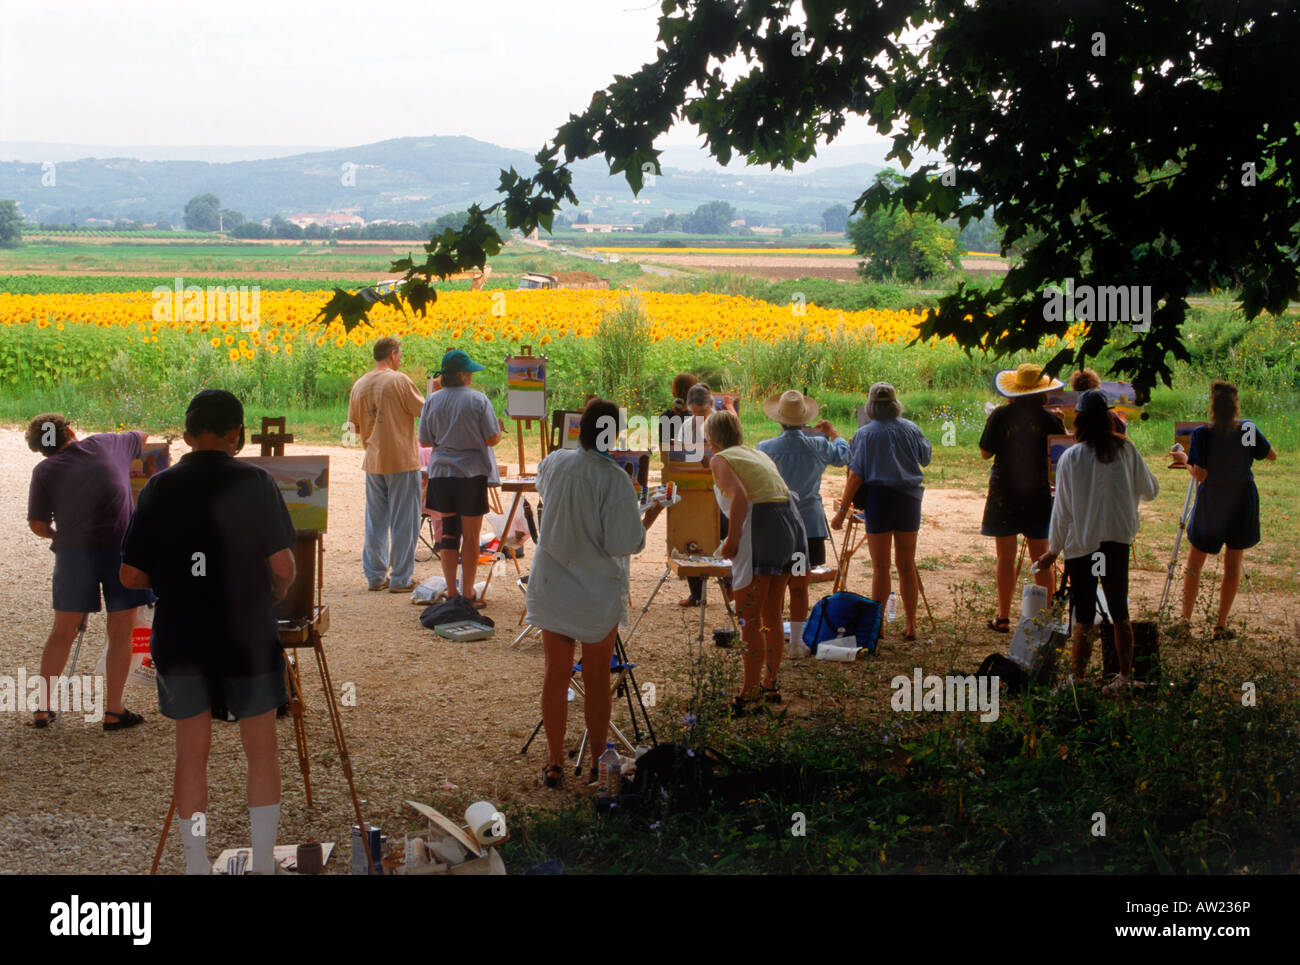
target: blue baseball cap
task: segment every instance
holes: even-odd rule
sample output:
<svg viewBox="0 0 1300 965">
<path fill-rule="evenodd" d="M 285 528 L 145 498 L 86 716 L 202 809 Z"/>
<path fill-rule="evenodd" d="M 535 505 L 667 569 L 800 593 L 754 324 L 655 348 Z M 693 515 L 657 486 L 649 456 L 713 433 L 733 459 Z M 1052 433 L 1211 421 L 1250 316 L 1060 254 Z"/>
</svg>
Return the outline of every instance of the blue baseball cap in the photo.
<svg viewBox="0 0 1300 965">
<path fill-rule="evenodd" d="M 441 363 L 441 367 L 435 375 L 441 374 L 445 372 L 466 372 L 471 373 L 484 370 L 485 366 L 472 361 L 467 353 L 462 350 L 449 350 L 444 355 Z"/>
</svg>

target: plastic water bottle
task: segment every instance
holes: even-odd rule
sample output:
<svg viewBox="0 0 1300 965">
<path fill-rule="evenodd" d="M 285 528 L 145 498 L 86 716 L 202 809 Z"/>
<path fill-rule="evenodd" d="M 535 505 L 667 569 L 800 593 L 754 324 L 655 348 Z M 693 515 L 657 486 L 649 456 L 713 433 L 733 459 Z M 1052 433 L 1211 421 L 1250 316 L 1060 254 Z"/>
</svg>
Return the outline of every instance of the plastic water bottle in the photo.
<svg viewBox="0 0 1300 965">
<path fill-rule="evenodd" d="M 895 591 L 891 591 L 886 607 L 886 617 L 889 622 L 895 621 L 897 614 L 897 597 Z"/>
<path fill-rule="evenodd" d="M 612 799 L 618 797 L 621 787 L 621 759 L 616 749 L 614 741 L 608 741 L 604 752 L 599 759 L 599 783 L 602 795 Z"/>
</svg>

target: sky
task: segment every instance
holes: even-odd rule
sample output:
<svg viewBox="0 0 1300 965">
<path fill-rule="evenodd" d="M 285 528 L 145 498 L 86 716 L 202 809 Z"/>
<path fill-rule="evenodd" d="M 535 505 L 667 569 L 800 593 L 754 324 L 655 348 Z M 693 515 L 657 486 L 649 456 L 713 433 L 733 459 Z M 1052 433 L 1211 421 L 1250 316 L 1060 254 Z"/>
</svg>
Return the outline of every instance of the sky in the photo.
<svg viewBox="0 0 1300 965">
<path fill-rule="evenodd" d="M 48 142 L 79 145 L 348 146 L 405 136 L 460 134 L 532 153 L 618 73 L 629 73 L 654 56 L 659 0 L 387 0 L 377 4 L 346 0 L 140 0 L 41 2 L 0 0 L 0 142 Z M 679 158 L 698 141 L 691 129 L 682 126 L 659 143 Z M 840 145 L 884 144 L 865 123 L 858 120 L 836 142 Z"/>
</svg>

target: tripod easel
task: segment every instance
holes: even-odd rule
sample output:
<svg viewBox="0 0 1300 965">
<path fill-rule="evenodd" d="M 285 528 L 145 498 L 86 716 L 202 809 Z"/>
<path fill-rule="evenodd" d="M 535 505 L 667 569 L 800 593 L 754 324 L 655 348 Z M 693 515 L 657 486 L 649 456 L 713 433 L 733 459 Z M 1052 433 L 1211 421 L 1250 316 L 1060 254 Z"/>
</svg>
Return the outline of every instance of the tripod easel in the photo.
<svg viewBox="0 0 1300 965">
<path fill-rule="evenodd" d="M 314 653 L 341 768 L 347 782 L 357 824 L 362 830 L 362 842 L 370 842 L 369 826 L 364 821 L 354 781 L 338 704 L 324 648 L 323 635 L 329 628 L 329 607 L 323 603 L 323 532 L 299 530 L 294 549 L 296 577 L 287 595 L 278 608 L 280 647 L 294 652 L 285 662 L 286 678 L 290 693 L 289 712 L 292 717 L 297 751 L 308 807 L 313 807 L 302 684 L 297 657 L 298 648 L 309 646 Z M 285 417 L 264 418 L 261 432 L 250 437 L 261 445 L 261 458 L 282 457 L 285 442 L 292 441 L 292 435 L 285 434 Z M 149 874 L 156 874 L 176 807 L 173 794 Z M 372 872 L 382 856 L 374 853 L 366 867 Z"/>
<path fill-rule="evenodd" d="M 635 753 L 636 745 L 641 739 L 641 722 L 644 721 L 648 736 L 652 744 L 657 743 L 634 673 L 635 664 L 630 662 L 621 635 L 616 632 L 610 668 L 612 676 L 611 683 L 611 710 L 620 697 L 625 699 L 632 725 L 633 739 L 629 740 L 627 736 L 611 718 L 609 725 L 610 731 L 630 753 Z M 584 755 L 590 735 L 585 727 L 578 747 L 568 753 L 575 761 L 575 776 L 581 775 Z M 580 697 L 586 697 L 581 678 L 582 664 L 580 659 L 571 669 L 571 686 Z M 519 753 L 524 756 L 544 725 L 544 721 L 540 719 Z"/>
</svg>

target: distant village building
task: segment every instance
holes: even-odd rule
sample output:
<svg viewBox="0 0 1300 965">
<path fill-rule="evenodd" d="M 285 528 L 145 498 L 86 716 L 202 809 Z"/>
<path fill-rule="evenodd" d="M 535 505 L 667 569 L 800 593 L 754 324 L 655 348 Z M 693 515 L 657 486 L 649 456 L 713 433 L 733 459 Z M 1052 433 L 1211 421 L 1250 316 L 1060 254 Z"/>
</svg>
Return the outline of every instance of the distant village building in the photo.
<svg viewBox="0 0 1300 965">
<path fill-rule="evenodd" d="M 309 225 L 316 224 L 326 228 L 365 227 L 365 221 L 359 215 L 337 212 L 327 212 L 323 213 L 303 213 L 291 215 L 286 218 L 287 221 L 301 228 L 305 228 Z"/>
<path fill-rule="evenodd" d="M 633 224 L 613 224 L 607 223 L 603 224 L 593 223 L 576 223 L 571 226 L 573 230 L 583 231 L 589 233 L 633 232 L 637 230 L 637 225 Z"/>
</svg>

